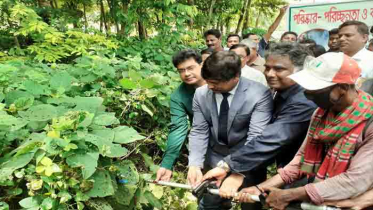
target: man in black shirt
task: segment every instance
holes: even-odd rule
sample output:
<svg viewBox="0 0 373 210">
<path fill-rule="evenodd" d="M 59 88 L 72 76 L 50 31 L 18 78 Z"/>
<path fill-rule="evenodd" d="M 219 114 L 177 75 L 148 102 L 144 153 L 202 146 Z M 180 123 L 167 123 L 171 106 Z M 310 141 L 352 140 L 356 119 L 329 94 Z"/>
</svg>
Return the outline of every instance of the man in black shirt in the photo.
<svg viewBox="0 0 373 210">
<path fill-rule="evenodd" d="M 271 47 L 266 55 L 265 74 L 268 84 L 274 91 L 274 111 L 272 119 L 265 129 L 263 130 L 262 135 L 255 138 L 250 141 L 246 142 L 244 146 L 238 149 L 230 155 L 224 158 L 225 164 L 221 164 L 204 175 L 204 179 L 216 178 L 218 180 L 217 184 L 220 185 L 223 180 L 230 172 L 234 174 L 239 174 L 244 171 L 254 171 L 267 166 L 275 161 L 278 167 L 283 167 L 292 159 L 305 138 L 311 117 L 316 107 L 314 103 L 306 99 L 304 95 L 304 89 L 293 81 L 287 77 L 303 68 L 303 64 L 306 58 L 310 53 L 297 43 L 286 42 L 277 44 Z M 220 190 L 220 196 L 224 198 L 231 198 L 244 181 L 244 176 L 238 179 L 237 176 L 229 176 L 222 184 Z"/>
</svg>

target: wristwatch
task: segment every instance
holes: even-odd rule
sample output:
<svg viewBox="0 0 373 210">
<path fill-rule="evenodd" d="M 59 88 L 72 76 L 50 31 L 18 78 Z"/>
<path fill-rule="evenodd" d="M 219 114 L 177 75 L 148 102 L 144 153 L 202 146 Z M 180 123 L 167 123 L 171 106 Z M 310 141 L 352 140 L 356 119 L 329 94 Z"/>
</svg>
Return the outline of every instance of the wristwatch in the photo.
<svg viewBox="0 0 373 210">
<path fill-rule="evenodd" d="M 228 164 L 223 160 L 222 160 L 217 163 L 217 167 L 221 168 L 227 172 L 228 174 L 230 172 L 230 168 Z"/>
</svg>

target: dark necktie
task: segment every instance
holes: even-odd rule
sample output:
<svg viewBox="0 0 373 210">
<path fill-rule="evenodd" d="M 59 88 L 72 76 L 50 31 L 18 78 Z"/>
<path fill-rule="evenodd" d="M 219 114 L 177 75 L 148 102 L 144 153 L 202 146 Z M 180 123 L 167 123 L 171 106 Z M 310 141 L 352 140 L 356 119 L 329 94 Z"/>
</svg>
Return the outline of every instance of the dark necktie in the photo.
<svg viewBox="0 0 373 210">
<path fill-rule="evenodd" d="M 229 108 L 228 97 L 230 94 L 231 93 L 222 93 L 223 97 L 223 99 L 220 105 L 219 121 L 218 134 L 218 139 L 226 144 L 228 144 L 228 133 L 227 129 L 228 119 Z"/>
</svg>

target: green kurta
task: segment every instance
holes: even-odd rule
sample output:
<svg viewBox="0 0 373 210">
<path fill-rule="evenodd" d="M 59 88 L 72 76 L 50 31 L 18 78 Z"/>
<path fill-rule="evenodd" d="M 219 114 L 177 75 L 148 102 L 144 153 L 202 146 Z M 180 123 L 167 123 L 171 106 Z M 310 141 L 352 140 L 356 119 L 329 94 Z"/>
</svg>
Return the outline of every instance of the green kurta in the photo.
<svg viewBox="0 0 373 210">
<path fill-rule="evenodd" d="M 171 122 L 169 126 L 169 132 L 166 149 L 161 165 L 163 167 L 171 170 L 173 165 L 175 161 L 179 156 L 180 151 L 183 144 L 187 136 L 189 127 L 188 124 L 188 116 L 191 123 L 192 122 L 193 114 L 192 108 L 193 98 L 195 92 L 195 88 L 184 83 L 182 83 L 172 94 L 170 104 Z"/>
</svg>

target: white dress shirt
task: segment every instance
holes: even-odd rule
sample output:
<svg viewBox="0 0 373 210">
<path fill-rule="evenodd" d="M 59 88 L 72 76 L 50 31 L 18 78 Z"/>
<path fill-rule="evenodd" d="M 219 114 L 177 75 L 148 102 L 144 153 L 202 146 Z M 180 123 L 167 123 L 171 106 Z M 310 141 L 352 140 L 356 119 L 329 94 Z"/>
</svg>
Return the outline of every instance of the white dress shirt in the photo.
<svg viewBox="0 0 373 210">
<path fill-rule="evenodd" d="M 365 47 L 362 49 L 353 56 L 352 57 L 358 64 L 362 71 L 361 76 L 364 78 L 373 78 L 373 52 L 372 52 L 368 50 Z"/>
<path fill-rule="evenodd" d="M 223 95 L 220 93 L 215 93 L 216 104 L 217 106 L 218 116 L 220 113 L 220 106 L 221 104 L 223 99 Z M 238 82 L 236 86 L 230 91 L 229 92 L 230 94 L 227 99 L 228 101 L 229 107 L 231 107 L 231 103 L 233 99 L 235 93 L 240 82 Z"/>
<path fill-rule="evenodd" d="M 263 73 L 258 70 L 253 68 L 246 65 L 241 70 L 241 76 L 246 78 L 260 83 L 266 86 L 267 86 L 267 82 L 265 77 Z"/>
</svg>

